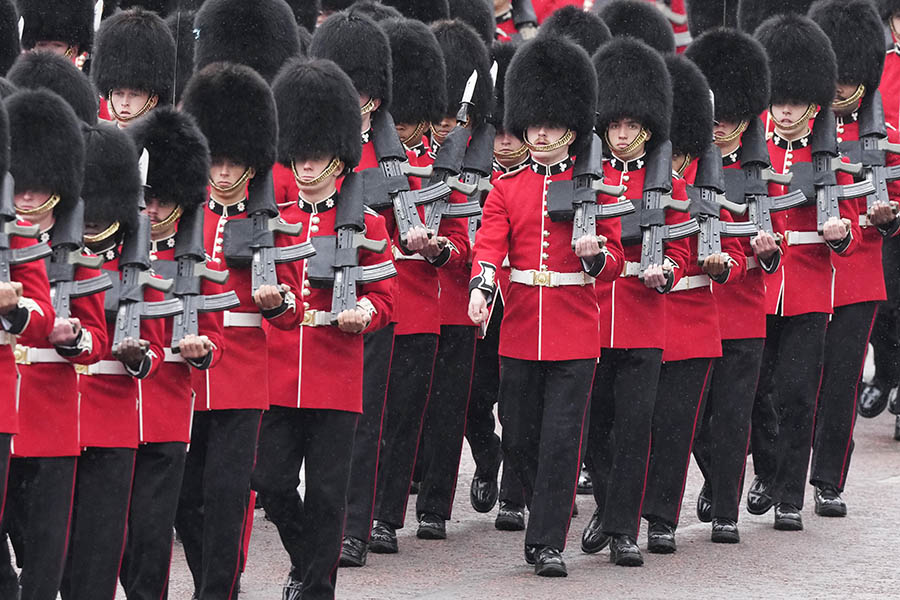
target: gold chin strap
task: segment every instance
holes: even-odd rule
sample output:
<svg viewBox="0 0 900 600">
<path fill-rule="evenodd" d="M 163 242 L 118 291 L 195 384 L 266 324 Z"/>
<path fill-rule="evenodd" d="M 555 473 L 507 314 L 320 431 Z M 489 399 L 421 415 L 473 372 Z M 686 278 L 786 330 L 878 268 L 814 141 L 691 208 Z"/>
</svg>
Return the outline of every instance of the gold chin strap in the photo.
<svg viewBox="0 0 900 600">
<path fill-rule="evenodd" d="M 615 151 L 617 155 L 625 156 L 630 154 L 640 147 L 640 145 L 646 142 L 649 137 L 647 130 L 643 127 L 633 141 L 625 149 Z M 606 141 L 610 148 L 614 146 L 608 136 L 608 132 L 607 130 Z"/>
<path fill-rule="evenodd" d="M 105 230 L 94 235 L 85 234 L 83 237 L 85 243 L 90 244 L 96 244 L 105 240 L 115 234 L 120 229 L 120 223 L 116 221 Z"/>
<path fill-rule="evenodd" d="M 361 115 L 365 115 L 375 110 L 375 99 L 370 99 L 367 103 L 360 108 Z"/>
<path fill-rule="evenodd" d="M 164 232 L 182 216 L 183 210 L 181 206 L 177 206 L 172 212 L 171 214 L 162 221 L 151 226 L 151 232 L 156 234 Z"/>
<path fill-rule="evenodd" d="M 675 173 L 680 177 L 683 177 L 687 167 L 688 167 L 692 160 L 691 154 L 683 155 L 683 160 L 681 166 L 677 169 L 675 169 Z"/>
<path fill-rule="evenodd" d="M 521 158 L 525 156 L 528 152 L 528 147 L 523 143 L 520 147 L 514 150 L 502 150 L 494 152 L 495 157 L 502 160 L 513 160 Z"/>
<path fill-rule="evenodd" d="M 154 94 L 151 94 L 143 107 L 134 115 L 127 117 L 120 116 L 115 108 L 111 97 L 113 92 L 114 91 L 110 90 L 107 97 L 108 107 L 111 113 L 116 120 L 122 122 L 129 122 L 142 116 L 158 104 L 158 96 Z"/>
<path fill-rule="evenodd" d="M 436 130 L 434 124 L 429 124 L 430 131 L 433 138 L 440 144 L 447 138 L 447 134 L 443 134 Z"/>
<path fill-rule="evenodd" d="M 749 121 L 743 119 L 731 133 L 722 135 L 716 135 L 713 141 L 717 144 L 728 144 L 739 138 L 747 128 L 749 124 Z"/>
<path fill-rule="evenodd" d="M 407 147 L 418 140 L 420 140 L 426 130 L 430 125 L 430 123 L 424 121 L 420 121 L 411 135 L 402 141 L 403 145 Z"/>
<path fill-rule="evenodd" d="M 72 46 L 68 46 L 65 52 L 64 57 L 72 59 L 75 55 L 75 50 Z"/>
<path fill-rule="evenodd" d="M 298 172 L 294 161 L 292 158 L 291 167 L 298 187 L 309 187 L 317 185 L 335 173 L 342 164 L 342 161 L 336 157 L 332 159 L 332 160 L 318 176 L 311 180 L 304 180 Z"/>
<path fill-rule="evenodd" d="M 816 104 L 809 104 L 806 111 L 799 119 L 785 127 L 780 126 L 778 127 L 784 131 L 792 131 L 802 125 L 806 125 L 811 118 L 816 114 Z M 773 119 L 777 124 L 777 119 L 772 111 L 772 107 L 770 104 L 769 112 Z"/>
<path fill-rule="evenodd" d="M 229 194 L 245 184 L 249 178 L 255 176 L 255 170 L 251 167 L 246 169 L 238 180 L 230 186 L 225 188 L 218 186 L 212 179 L 208 179 L 210 186 L 217 191 L 223 194 Z"/>
<path fill-rule="evenodd" d="M 555 142 L 549 144 L 537 146 L 531 143 L 527 138 L 527 132 L 524 137 L 524 144 L 531 152 L 551 152 L 570 144 L 574 136 L 574 132 L 570 129 L 567 129 L 565 133 Z"/>
<path fill-rule="evenodd" d="M 864 95 L 866 91 L 865 84 L 859 84 L 853 94 L 845 100 L 836 100 L 832 102 L 832 109 L 836 111 L 844 111 L 853 108 L 860 100 Z"/>
<path fill-rule="evenodd" d="M 43 215 L 53 210 L 57 206 L 60 201 L 60 196 L 57 194 L 52 194 L 45 203 L 32 209 L 22 209 L 16 208 L 16 213 L 24 217 L 33 216 L 38 216 Z"/>
</svg>

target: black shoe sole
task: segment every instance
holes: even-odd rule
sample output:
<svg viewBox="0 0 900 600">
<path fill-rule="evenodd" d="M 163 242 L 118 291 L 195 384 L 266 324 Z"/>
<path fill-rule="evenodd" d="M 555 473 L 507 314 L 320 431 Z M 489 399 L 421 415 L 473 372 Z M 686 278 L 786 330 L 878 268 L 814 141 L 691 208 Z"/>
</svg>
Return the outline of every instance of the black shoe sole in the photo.
<svg viewBox="0 0 900 600">
<path fill-rule="evenodd" d="M 581 544 L 581 549 L 583 553 L 590 554 L 594 554 L 599 552 L 608 546 L 610 541 L 610 536 L 603 536 L 599 543 L 592 546 L 586 545 L 583 538 Z"/>
<path fill-rule="evenodd" d="M 764 515 L 770 511 L 774 507 L 774 502 L 771 502 L 766 505 L 764 509 L 758 506 L 752 506 L 748 500 L 747 505 L 747 510 L 750 514 L 758 516 Z"/>
<path fill-rule="evenodd" d="M 394 554 L 398 553 L 398 546 L 396 543 L 392 544 L 378 541 L 370 541 L 368 549 L 370 553 L 381 554 Z"/>
<path fill-rule="evenodd" d="M 364 567 L 366 563 L 366 559 L 364 557 L 361 561 L 355 557 L 348 556 L 342 553 L 339 562 L 339 567 L 349 568 L 353 568 Z"/>
<path fill-rule="evenodd" d="M 738 532 L 713 531 L 711 534 L 711 540 L 713 543 L 730 544 L 736 544 L 740 542 L 740 537 Z"/>
<path fill-rule="evenodd" d="M 774 529 L 781 531 L 803 531 L 803 525 L 802 520 L 788 519 L 776 519 L 774 523 Z"/>
<path fill-rule="evenodd" d="M 543 577 L 567 577 L 567 571 L 565 565 L 552 564 L 547 565 L 535 565 L 535 575 Z"/>
<path fill-rule="evenodd" d="M 674 541 L 662 541 L 650 542 L 648 541 L 647 549 L 649 553 L 658 554 L 671 554 L 675 552 L 677 547 Z"/>
<path fill-rule="evenodd" d="M 847 512 L 846 506 L 832 507 L 821 507 L 817 505 L 815 509 L 815 514 L 822 517 L 840 518 L 846 516 Z"/>
<path fill-rule="evenodd" d="M 495 529 L 502 531 L 523 531 L 525 527 L 524 519 L 521 520 L 513 518 L 501 518 L 499 517 L 495 519 Z"/>
<path fill-rule="evenodd" d="M 643 559 L 641 555 L 629 554 L 619 555 L 614 557 L 611 553 L 610 562 L 617 566 L 630 567 L 641 567 L 644 563 Z"/>
<path fill-rule="evenodd" d="M 417 538 L 421 539 L 432 540 L 442 540 L 446 539 L 446 532 L 438 530 L 433 528 L 419 527 L 416 534 Z"/>
</svg>

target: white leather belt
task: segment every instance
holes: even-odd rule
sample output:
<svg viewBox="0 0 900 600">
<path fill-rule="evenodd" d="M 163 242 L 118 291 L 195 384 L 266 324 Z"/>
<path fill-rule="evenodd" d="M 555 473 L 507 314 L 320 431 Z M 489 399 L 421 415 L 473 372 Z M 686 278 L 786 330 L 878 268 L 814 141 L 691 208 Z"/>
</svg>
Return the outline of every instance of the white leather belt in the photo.
<svg viewBox="0 0 900 600">
<path fill-rule="evenodd" d="M 425 261 L 426 259 L 422 255 L 417 253 L 409 255 L 403 254 L 401 250 L 396 246 L 392 246 L 393 256 L 395 260 L 399 261 L 410 260 L 414 260 Z"/>
<path fill-rule="evenodd" d="M 76 365 L 76 372 L 81 375 L 93 376 L 94 375 L 118 375 L 129 376 L 129 374 L 121 362 L 113 360 L 102 360 L 98 362 L 90 365 Z"/>
<path fill-rule="evenodd" d="M 0 331 L 0 346 L 5 345 L 14 345 L 16 342 L 16 337 L 13 335 L 5 331 Z"/>
<path fill-rule="evenodd" d="M 638 277 L 641 272 L 641 266 L 639 262 L 630 261 L 626 261 L 621 272 L 620 277 Z"/>
<path fill-rule="evenodd" d="M 860 214 L 859 217 L 859 225 L 862 229 L 863 228 L 871 227 L 872 225 L 868 218 L 868 215 L 864 214 Z"/>
<path fill-rule="evenodd" d="M 816 232 L 786 231 L 785 236 L 788 246 L 798 245 L 821 244 L 825 243 L 824 237 Z"/>
<path fill-rule="evenodd" d="M 164 362 L 171 363 L 187 363 L 180 353 L 175 353 L 169 348 L 167 346 L 164 350 Z"/>
<path fill-rule="evenodd" d="M 259 313 L 242 313 L 229 311 L 225 311 L 223 316 L 224 322 L 224 327 L 243 327 L 250 328 L 262 326 L 262 315 Z"/>
<path fill-rule="evenodd" d="M 509 281 L 529 286 L 544 287 L 571 286 L 576 285 L 581 286 L 590 285 L 594 282 L 594 278 L 583 272 L 573 273 L 563 273 L 551 271 L 525 270 L 519 270 L 512 267 Z"/>
<path fill-rule="evenodd" d="M 329 312 L 317 310 L 313 309 L 314 310 L 305 310 L 304 317 L 301 326 L 310 327 L 331 326 L 331 313 Z"/>
<path fill-rule="evenodd" d="M 755 269 L 760 267 L 759 261 L 756 256 L 746 256 L 746 266 L 747 270 Z"/>
<path fill-rule="evenodd" d="M 39 348 L 16 345 L 14 349 L 14 353 L 16 364 L 25 365 L 36 363 L 67 363 L 70 362 L 57 353 L 55 349 L 51 348 Z"/>
<path fill-rule="evenodd" d="M 671 292 L 684 291 L 705 287 L 709 287 L 711 281 L 708 275 L 703 274 L 699 275 L 682 277 L 676 285 L 672 288 Z"/>
<path fill-rule="evenodd" d="M 676 47 L 680 47 L 685 46 L 691 43 L 692 37 L 689 31 L 685 31 L 683 32 L 679 32 L 674 34 L 675 44 L 676 42 Z"/>
</svg>

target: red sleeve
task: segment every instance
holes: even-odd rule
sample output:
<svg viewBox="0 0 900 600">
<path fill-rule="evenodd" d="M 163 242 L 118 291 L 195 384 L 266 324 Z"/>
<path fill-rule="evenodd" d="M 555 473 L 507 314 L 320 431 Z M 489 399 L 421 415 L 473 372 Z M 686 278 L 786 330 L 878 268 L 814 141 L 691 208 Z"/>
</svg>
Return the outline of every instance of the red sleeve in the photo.
<svg viewBox="0 0 900 600">
<path fill-rule="evenodd" d="M 372 332 L 384 327 L 393 319 L 394 297 L 397 287 L 397 276 L 388 279 L 363 285 L 359 299 L 368 299 L 376 311 L 369 325 L 366 329 L 366 333 Z M 370 239 L 387 241 L 387 247 L 383 253 L 377 253 L 364 251 L 360 254 L 360 265 L 372 265 L 389 261 L 393 261 L 390 240 L 387 233 L 384 220 L 381 216 L 366 214 L 366 237 Z"/>
<path fill-rule="evenodd" d="M 142 319 L 140 326 L 140 338 L 149 342 L 150 346 L 147 356 L 150 361 L 148 370 L 137 379 L 146 379 L 155 375 L 164 360 L 164 348 L 168 346 L 168 342 L 165 338 L 165 319 Z M 161 301 L 166 298 L 163 293 L 147 286 L 144 290 L 144 302 L 154 302 Z"/>
<path fill-rule="evenodd" d="M 610 282 L 615 281 L 621 273 L 625 261 L 623 247 L 621 243 L 621 221 L 618 217 L 610 219 L 597 219 L 597 234 L 608 238 L 605 246 L 607 254 L 606 262 L 603 268 L 597 276 L 599 280 Z M 614 197 L 600 194 L 597 201 L 602 204 L 611 204 L 619 201 Z"/>
<path fill-rule="evenodd" d="M 52 330 L 55 319 L 55 315 L 50 298 L 49 285 L 46 269 L 45 261 L 39 260 L 19 265 L 13 265 L 10 270 L 11 279 L 16 282 L 21 283 L 23 287 L 22 296 L 19 301 L 19 307 L 26 312 L 20 317 L 13 320 L 3 319 L 3 326 L 10 333 L 18 336 L 27 334 L 31 339 L 40 340 L 45 340 Z M 38 240 L 13 236 L 11 240 L 11 249 L 25 248 L 38 244 Z M 18 312 L 14 310 L 10 314 Z"/>
<path fill-rule="evenodd" d="M 500 180 L 489 194 L 483 208 L 482 224 L 476 235 L 471 275 L 471 279 L 484 278 L 487 269 L 493 269 L 486 282 L 494 286 L 494 275 L 509 251 L 510 222 L 505 203 L 504 191 L 506 188 L 505 181 Z"/>
<path fill-rule="evenodd" d="M 107 350 L 108 336 L 104 306 L 105 292 L 71 299 L 70 306 L 71 316 L 79 319 L 83 331 L 82 342 L 78 347 L 81 352 L 72 356 L 66 355 L 67 359 L 72 363 L 85 365 L 92 364 L 102 359 Z M 105 272 L 82 267 L 76 270 L 76 280 L 90 279 Z"/>
<path fill-rule="evenodd" d="M 747 268 L 746 259 L 741 241 L 736 237 L 722 236 L 721 242 L 722 250 L 725 253 L 731 258 L 731 265 L 727 278 L 724 283 L 740 283 L 745 277 Z M 727 223 L 734 222 L 734 218 L 728 210 L 722 209 L 720 212 L 720 221 Z"/>
</svg>

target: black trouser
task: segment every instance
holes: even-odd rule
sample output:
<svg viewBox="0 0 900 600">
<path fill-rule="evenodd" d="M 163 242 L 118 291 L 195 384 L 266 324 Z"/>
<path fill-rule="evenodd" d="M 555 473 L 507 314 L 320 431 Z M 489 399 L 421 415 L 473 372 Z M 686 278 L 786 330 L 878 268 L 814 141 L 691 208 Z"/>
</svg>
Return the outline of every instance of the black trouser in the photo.
<svg viewBox="0 0 900 600">
<path fill-rule="evenodd" d="M 22 566 L 21 581 L 23 600 L 55 600 L 61 584 L 66 555 L 74 491 L 77 457 L 59 457 L 13 458 L 10 464 L 8 493 L 3 520 L 3 531 L 10 531 L 14 541 L 18 564 Z"/>
<path fill-rule="evenodd" d="M 585 463 L 592 477 L 594 498 L 602 515 L 603 532 L 612 535 L 628 535 L 636 538 L 640 523 L 640 515 L 650 450 L 651 428 L 662 356 L 662 349 L 604 349 L 595 375 L 592 393 Z"/>
<path fill-rule="evenodd" d="M 501 368 L 499 409 L 503 432 L 502 444 L 506 463 L 514 469 L 524 486 L 526 500 L 530 511 L 525 540 L 525 545 L 542 545 L 564 550 L 581 464 L 581 444 L 596 364 L 596 359 L 557 361 L 532 361 L 501 357 Z"/>
<path fill-rule="evenodd" d="M 135 449 L 87 447 L 78 458 L 73 510 L 68 556 L 60 592 L 64 600 L 88 600 L 115 599 L 124 546 L 135 460 Z"/>
<path fill-rule="evenodd" d="M 776 465 L 774 472 L 765 474 L 773 481 L 771 493 L 774 503 L 787 503 L 802 509 L 811 448 L 816 399 L 823 368 L 826 328 L 828 315 L 824 313 L 808 313 L 789 317 L 767 316 L 767 334 L 756 401 L 758 403 L 765 389 L 769 391 L 777 417 L 777 436 L 774 443 L 759 444 L 756 437 L 752 438 L 754 462 L 759 454 L 767 463 Z"/>
<path fill-rule="evenodd" d="M 293 567 L 301 576 L 303 583 L 303 599 L 333 599 L 340 555 L 352 450 L 352 440 L 358 417 L 356 413 L 334 410 L 302 409 L 273 406 L 263 416 L 258 449 L 258 461 L 253 473 L 253 487 L 258 493 L 268 516 L 276 525 L 283 545 L 290 557 Z M 302 502 L 298 491 L 300 467 L 305 465 L 305 492 Z"/>
<path fill-rule="evenodd" d="M 182 442 L 140 444 L 137 451 L 127 538 L 120 579 L 128 600 L 159 600 L 167 598 L 168 583 L 171 558 L 174 526 L 186 460 L 187 444 Z"/>
<path fill-rule="evenodd" d="M 394 323 L 364 336 L 363 401 L 363 413 L 359 416 L 353 441 L 349 484 L 347 496 L 347 512 L 344 534 L 349 536 L 368 541 L 374 512 L 377 475 L 381 446 L 383 416 L 394 341 Z"/>
<path fill-rule="evenodd" d="M 183 544 L 185 554 L 199 600 L 231 600 L 237 596 L 236 583 L 239 576 L 245 519 L 249 501 L 251 475 L 255 460 L 256 448 L 262 411 L 257 409 L 195 411 L 190 448 L 186 460 L 175 524 Z"/>
<path fill-rule="evenodd" d="M 431 334 L 396 335 L 390 372 L 384 418 L 383 451 L 380 461 L 376 493 L 375 518 L 398 528 L 403 528 L 411 479 L 416 457 L 416 452 L 430 390 L 437 349 L 438 336 Z"/>
<path fill-rule="evenodd" d="M 722 340 L 723 353 L 713 366 L 702 424 L 694 443 L 694 455 L 710 489 L 712 501 L 712 517 L 737 521 L 744 476 L 751 424 L 751 417 L 765 342 L 763 338 Z"/>
<path fill-rule="evenodd" d="M 897 387 L 900 383 L 900 237 L 884 239 L 882 253 L 887 300 L 879 305 L 871 338 L 877 379 L 889 388 Z"/>
<path fill-rule="evenodd" d="M 10 453 L 12 435 L 7 433 L 0 433 L 0 495 L 0 519 L 3 515 L 3 508 L 5 503 L 7 483 L 9 471 Z"/>
<path fill-rule="evenodd" d="M 695 358 L 663 363 L 660 372 L 657 394 L 652 421 L 652 442 L 642 514 L 649 521 L 661 520 L 673 526 L 677 526 L 690 461 L 694 436 L 698 430 L 703 409 L 703 397 L 714 359 L 706 358 Z"/>
<path fill-rule="evenodd" d="M 434 376 L 423 428 L 420 448 L 424 469 L 416 505 L 417 514 L 434 513 L 446 520 L 450 518 L 453 503 L 465 429 L 477 329 L 469 326 L 443 325 L 441 330 L 434 370 Z"/>
<path fill-rule="evenodd" d="M 828 485 L 843 491 L 853 449 L 853 432 L 856 416 L 857 386 L 864 367 L 869 338 L 877 305 L 875 301 L 836 307 L 826 330 L 825 357 L 823 376 L 818 398 L 810 478 L 811 484 L 821 486 Z"/>
</svg>

